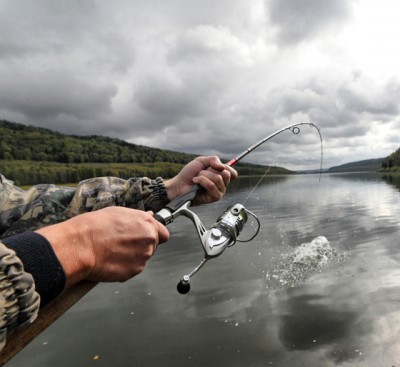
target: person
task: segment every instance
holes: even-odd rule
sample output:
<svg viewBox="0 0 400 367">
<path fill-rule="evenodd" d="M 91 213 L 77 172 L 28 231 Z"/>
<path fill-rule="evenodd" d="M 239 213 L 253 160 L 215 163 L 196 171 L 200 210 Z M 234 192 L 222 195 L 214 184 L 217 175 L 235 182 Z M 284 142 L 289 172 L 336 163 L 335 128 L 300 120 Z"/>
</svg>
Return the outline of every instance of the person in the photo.
<svg viewBox="0 0 400 367">
<path fill-rule="evenodd" d="M 17 187 L 0 174 L 0 348 L 4 347 L 7 334 L 10 330 L 32 323 L 37 316 L 39 309 L 60 295 L 64 290 L 85 279 L 101 282 L 125 281 L 140 273 L 154 253 L 158 245 L 167 241 L 169 237 L 168 229 L 154 218 L 153 214 L 163 208 L 166 204 L 187 191 L 196 183 L 204 189 L 197 193 L 193 205 L 207 204 L 222 199 L 230 180 L 238 176 L 233 168 L 223 164 L 217 156 L 201 156 L 191 161 L 174 177 L 168 180 L 160 178 L 152 179 L 145 177 L 125 180 L 114 177 L 99 177 L 83 181 L 76 187 L 61 187 L 53 185 L 37 185 L 26 191 Z"/>
</svg>

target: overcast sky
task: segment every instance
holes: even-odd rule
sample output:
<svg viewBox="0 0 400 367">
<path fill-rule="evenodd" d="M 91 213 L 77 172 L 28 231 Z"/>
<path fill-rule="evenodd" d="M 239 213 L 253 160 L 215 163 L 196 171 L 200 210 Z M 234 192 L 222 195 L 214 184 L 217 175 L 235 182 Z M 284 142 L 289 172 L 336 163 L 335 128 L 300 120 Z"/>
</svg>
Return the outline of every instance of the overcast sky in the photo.
<svg viewBox="0 0 400 367">
<path fill-rule="evenodd" d="M 154 0 L 139 1 L 33 0 L 26 1 L 0 0 L 0 119 L 44 127 L 70 134 L 97 134 L 120 138 L 133 143 L 198 154 L 215 154 L 229 159 L 264 137 L 289 124 L 300 122 L 313 122 L 320 127 L 324 141 L 324 167 L 359 160 L 386 156 L 400 147 L 400 53 L 398 44 L 400 3 L 395 0 Z M 316 168 L 320 159 L 319 140 L 315 130 L 306 126 L 298 136 L 286 131 L 248 157 L 250 161 L 265 164 L 278 164 L 290 168 Z"/>
</svg>

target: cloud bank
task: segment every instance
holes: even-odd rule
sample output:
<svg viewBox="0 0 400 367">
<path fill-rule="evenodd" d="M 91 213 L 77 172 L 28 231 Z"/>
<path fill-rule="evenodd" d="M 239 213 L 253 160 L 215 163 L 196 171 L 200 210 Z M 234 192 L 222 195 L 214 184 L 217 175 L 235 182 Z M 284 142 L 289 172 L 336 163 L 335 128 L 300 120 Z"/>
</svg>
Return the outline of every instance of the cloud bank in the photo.
<svg viewBox="0 0 400 367">
<path fill-rule="evenodd" d="M 386 156 L 398 148 L 400 79 L 396 68 L 384 60 L 398 61 L 390 34 L 397 32 L 400 25 L 392 17 L 396 3 L 384 0 L 377 11 L 371 1 L 308 0 L 300 2 L 293 0 L 246 1 L 206 0 L 202 2 L 177 0 L 167 2 L 152 0 L 145 2 L 120 0 L 110 3 L 92 0 L 54 2 L 46 0 L 35 0 L 24 4 L 8 0 L 0 2 L 0 118 L 50 128 L 64 133 L 108 135 L 139 144 L 199 154 L 216 154 L 226 158 L 234 156 L 263 137 L 288 124 L 308 121 L 316 123 L 321 129 L 324 139 L 325 167 L 357 160 Z M 319 139 L 313 130 L 303 129 L 302 133 L 294 138 L 288 133 L 265 145 L 248 159 L 254 162 L 268 164 L 279 162 L 289 168 L 314 168 L 319 162 Z M 371 19 L 386 26 L 377 39 L 360 36 Z M 368 63 L 359 56 L 369 51 Z"/>
</svg>

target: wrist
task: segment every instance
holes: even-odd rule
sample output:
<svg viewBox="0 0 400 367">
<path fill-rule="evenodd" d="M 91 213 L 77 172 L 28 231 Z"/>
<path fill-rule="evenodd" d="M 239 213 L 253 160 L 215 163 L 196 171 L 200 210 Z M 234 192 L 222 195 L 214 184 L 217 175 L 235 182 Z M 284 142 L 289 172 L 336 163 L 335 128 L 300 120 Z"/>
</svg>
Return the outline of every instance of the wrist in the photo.
<svg viewBox="0 0 400 367">
<path fill-rule="evenodd" d="M 81 229 L 79 225 L 75 225 L 69 221 L 43 228 L 35 231 L 47 239 L 63 268 L 66 278 L 66 288 L 67 288 L 79 282 L 87 277 L 93 267 L 92 254 L 91 256 L 90 246 L 85 246 L 86 242 L 85 237 L 85 231 Z"/>
<path fill-rule="evenodd" d="M 167 194 L 168 199 L 170 202 L 174 200 L 178 195 L 176 191 L 175 177 L 165 181 L 165 183 L 164 183 Z"/>
</svg>

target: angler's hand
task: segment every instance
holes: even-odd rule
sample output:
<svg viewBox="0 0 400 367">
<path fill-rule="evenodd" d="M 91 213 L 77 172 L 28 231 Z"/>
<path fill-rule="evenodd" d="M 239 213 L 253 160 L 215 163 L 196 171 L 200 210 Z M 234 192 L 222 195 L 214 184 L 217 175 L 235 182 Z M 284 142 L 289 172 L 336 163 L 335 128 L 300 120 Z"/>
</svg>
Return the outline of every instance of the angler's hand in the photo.
<svg viewBox="0 0 400 367">
<path fill-rule="evenodd" d="M 48 239 L 62 265 L 67 277 L 67 287 L 84 279 L 107 282 L 116 281 L 125 281 L 141 272 L 155 251 L 158 244 L 165 242 L 169 239 L 169 233 L 165 226 L 155 220 L 152 212 L 147 212 L 121 207 L 108 207 L 100 210 L 79 215 L 61 223 L 40 229 L 36 231 Z"/>
<path fill-rule="evenodd" d="M 231 180 L 237 177 L 237 173 L 235 169 L 227 165 L 223 164 L 217 156 L 202 156 L 196 158 L 185 166 L 178 175 L 166 182 L 166 186 L 169 200 L 171 201 L 177 197 L 189 191 L 190 188 L 195 184 L 202 186 L 205 190 L 198 193 L 194 202 L 195 205 L 210 203 L 221 199 L 225 193 L 228 185 Z"/>
</svg>

